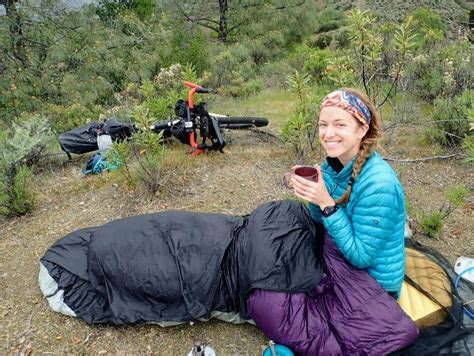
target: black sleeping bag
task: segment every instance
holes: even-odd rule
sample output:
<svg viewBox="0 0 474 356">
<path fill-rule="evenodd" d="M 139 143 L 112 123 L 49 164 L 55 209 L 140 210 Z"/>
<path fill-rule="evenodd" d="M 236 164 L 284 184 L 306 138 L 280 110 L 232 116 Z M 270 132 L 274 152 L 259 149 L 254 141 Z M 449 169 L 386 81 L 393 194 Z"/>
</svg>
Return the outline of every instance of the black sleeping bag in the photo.
<svg viewBox="0 0 474 356">
<path fill-rule="evenodd" d="M 218 214 L 170 211 L 127 218 L 114 221 L 102 226 L 78 230 L 57 241 L 42 257 L 41 263 L 57 284 L 57 291 L 63 294 L 64 302 L 76 315 L 89 323 L 107 323 L 122 324 L 148 322 L 181 322 L 210 317 L 211 311 L 238 312 L 243 319 L 249 319 L 246 303 L 249 291 L 254 288 L 288 292 L 310 292 L 318 283 L 321 277 L 320 254 L 317 241 L 317 229 L 304 205 L 293 201 L 279 201 L 262 205 L 249 216 L 241 217 Z"/>
</svg>

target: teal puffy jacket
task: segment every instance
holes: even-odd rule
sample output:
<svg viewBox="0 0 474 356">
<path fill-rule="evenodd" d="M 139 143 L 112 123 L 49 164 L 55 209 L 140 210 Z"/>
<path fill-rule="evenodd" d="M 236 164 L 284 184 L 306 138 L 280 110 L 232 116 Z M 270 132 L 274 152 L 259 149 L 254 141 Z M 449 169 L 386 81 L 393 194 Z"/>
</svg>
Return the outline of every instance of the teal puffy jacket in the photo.
<svg viewBox="0 0 474 356">
<path fill-rule="evenodd" d="M 348 204 L 340 206 L 336 212 L 328 217 L 323 217 L 318 206 L 310 203 L 309 208 L 312 216 L 317 222 L 322 223 L 346 259 L 354 266 L 358 268 L 365 268 L 373 278 L 377 280 L 388 292 L 396 292 L 399 296 L 404 277 L 405 265 L 404 240 L 404 229 L 406 217 L 405 201 L 402 186 L 396 174 L 388 163 L 377 153 L 373 152 L 363 167 L 353 185 Z M 326 186 L 332 197 L 336 200 L 345 192 L 352 173 L 354 159 L 337 173 L 334 164 L 330 165 L 327 159 L 321 167 Z"/>
</svg>

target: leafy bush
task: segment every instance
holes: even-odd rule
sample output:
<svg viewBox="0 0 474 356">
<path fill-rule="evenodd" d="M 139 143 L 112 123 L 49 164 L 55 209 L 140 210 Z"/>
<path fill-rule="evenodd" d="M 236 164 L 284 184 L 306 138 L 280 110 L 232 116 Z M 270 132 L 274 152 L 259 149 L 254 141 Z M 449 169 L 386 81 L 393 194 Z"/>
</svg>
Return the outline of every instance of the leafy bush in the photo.
<svg viewBox="0 0 474 356">
<path fill-rule="evenodd" d="M 58 133 L 64 132 L 82 125 L 91 121 L 97 121 L 101 112 L 104 109 L 100 106 L 83 106 L 79 104 L 73 104 L 69 106 L 46 104 L 43 110 L 48 111 L 50 120 L 51 128 Z"/>
<path fill-rule="evenodd" d="M 22 215 L 28 213 L 33 206 L 34 198 L 31 189 L 32 167 L 37 161 L 44 150 L 50 143 L 52 139 L 51 132 L 46 118 L 39 116 L 28 117 L 23 118 L 21 124 L 14 124 L 10 132 L 4 131 L 0 136 L 0 215 L 7 217 Z"/>
<path fill-rule="evenodd" d="M 322 82 L 329 85 L 339 87 L 339 88 L 344 87 L 357 86 L 358 81 L 358 77 L 350 58 L 345 51 L 337 51 L 335 55 L 330 59 L 328 64 L 325 70 L 322 78 Z"/>
<path fill-rule="evenodd" d="M 420 211 L 416 213 L 418 223 L 422 233 L 432 238 L 435 238 L 439 236 L 443 228 L 448 217 L 455 209 L 464 205 L 469 194 L 469 190 L 463 185 L 458 185 L 449 189 L 445 192 L 446 202 L 436 211 Z"/>
<path fill-rule="evenodd" d="M 246 97 L 250 95 L 258 93 L 262 89 L 263 85 L 262 80 L 256 78 L 256 79 L 245 80 L 239 76 L 232 79 L 229 84 L 219 89 L 219 93 L 225 95 L 236 97 Z"/>
<path fill-rule="evenodd" d="M 432 116 L 435 130 L 433 132 L 432 136 L 435 141 L 445 146 L 452 147 L 458 147 L 462 145 L 469 132 L 472 109 L 474 106 L 474 90 L 468 90 L 458 96 L 453 98 L 438 98 L 434 101 L 433 112 Z"/>
<path fill-rule="evenodd" d="M 127 185 L 133 187 L 137 186 L 149 196 L 153 196 L 157 194 L 162 184 L 162 160 L 167 155 L 168 150 L 162 142 L 163 138 L 162 133 L 158 134 L 148 130 L 154 120 L 150 117 L 146 108 L 142 107 L 136 107 L 134 114 L 134 118 L 137 125 L 142 131 L 135 133 L 129 142 L 116 142 L 108 151 L 106 155 L 109 162 L 119 162 L 121 167 L 117 172 L 123 176 Z"/>
<path fill-rule="evenodd" d="M 464 149 L 465 155 L 464 162 L 469 163 L 474 163 L 474 137 L 470 136 L 469 136 L 467 137 L 466 137 L 462 145 L 463 151 Z"/>
<path fill-rule="evenodd" d="M 441 42 L 433 45 L 424 52 L 415 55 L 407 66 L 405 76 L 409 82 L 408 89 L 413 93 L 429 102 L 433 102 L 437 98 L 441 96 L 446 97 L 455 97 L 467 89 L 473 88 L 473 84 L 474 74 L 471 67 L 470 58 L 470 46 L 468 40 L 459 40 L 446 43 Z"/>
<path fill-rule="evenodd" d="M 10 164 L 6 170 L 1 172 L 0 174 L 2 178 L 0 181 L 0 215 L 6 217 L 10 217 L 23 215 L 29 212 L 33 206 L 34 202 L 34 197 L 31 191 L 32 177 L 32 172 L 30 167 L 18 164 Z"/>
<path fill-rule="evenodd" d="M 296 161 L 301 161 L 308 153 L 314 149 L 314 142 L 316 134 L 316 118 L 317 108 L 312 104 L 313 100 L 309 91 L 310 89 L 309 84 L 312 77 L 306 73 L 301 73 L 295 70 L 294 74 L 287 77 L 288 85 L 291 91 L 295 92 L 298 97 L 298 104 L 290 119 L 286 122 L 281 131 L 281 135 L 284 141 L 290 145 L 295 156 Z M 322 95 L 317 99 L 317 103 L 322 99 Z"/>
<path fill-rule="evenodd" d="M 126 11 L 130 11 L 135 13 L 141 20 L 145 19 L 156 10 L 156 2 L 149 0 L 100 0 L 96 6 L 96 10 L 97 14 L 101 20 L 108 24 L 112 24 L 118 15 Z"/>
<path fill-rule="evenodd" d="M 366 93 L 372 100 L 377 107 L 381 107 L 396 91 L 402 73 L 415 46 L 415 38 L 411 18 L 400 24 L 388 23 L 383 24 L 369 11 L 352 10 L 348 19 L 350 38 L 351 42 L 347 52 L 348 62 L 352 68 L 358 87 L 363 87 Z"/>
<path fill-rule="evenodd" d="M 442 20 L 441 16 L 430 9 L 425 7 L 414 10 L 410 15 L 413 19 L 414 31 L 417 35 L 416 39 L 417 47 L 420 48 L 424 48 L 432 44 L 440 41 L 444 39 L 446 30 Z"/>
<path fill-rule="evenodd" d="M 0 79 L 0 90 L 5 94 L 0 101 L 1 120 L 6 123 L 18 118 L 22 112 L 49 113 L 50 107 L 63 107 L 67 109 L 76 105 L 83 107 L 82 111 L 96 111 L 94 107 L 109 107 L 117 104 L 114 94 L 122 91 L 130 81 L 138 84 L 143 80 L 152 78 L 158 72 L 166 52 L 166 46 L 161 45 L 168 33 L 161 30 L 161 24 L 152 18 L 145 24 L 132 12 L 126 11 L 117 15 L 112 24 L 106 25 L 94 16 L 94 9 L 88 8 L 53 16 L 57 11 L 53 2 L 48 2 L 42 6 L 19 12 L 24 45 L 16 48 L 10 31 L 0 31 L 0 68 L 2 72 Z M 59 130 L 67 129 L 76 124 L 63 121 L 64 117 L 59 117 L 53 126 Z"/>
<path fill-rule="evenodd" d="M 258 66 L 276 58 L 281 57 L 282 53 L 283 53 L 282 49 L 285 45 L 285 41 L 284 34 L 279 31 L 269 31 L 263 36 L 256 38 L 252 38 L 243 42 L 243 46 L 248 48 L 250 55 L 254 63 Z"/>
<path fill-rule="evenodd" d="M 323 33 L 319 33 L 311 36 L 307 41 L 307 42 L 311 47 L 315 48 L 324 49 L 329 47 L 333 41 L 334 37 L 332 33 L 328 33 L 324 32 Z"/>
<path fill-rule="evenodd" d="M 304 71 L 310 74 L 316 81 L 321 81 L 325 73 L 327 68 L 331 61 L 331 59 L 334 55 L 334 52 L 326 49 L 312 49 L 309 53 L 308 57 L 305 62 L 304 67 Z"/>
<path fill-rule="evenodd" d="M 166 51 L 164 55 L 164 66 L 169 66 L 178 63 L 182 65 L 192 64 L 197 74 L 200 75 L 205 71 L 209 69 L 210 63 L 210 52 L 208 46 L 208 42 L 200 29 L 192 27 L 192 29 L 188 24 L 174 27 L 171 33 L 171 39 L 168 40 L 168 46 L 165 47 Z M 192 30 L 192 36 L 188 35 Z"/>
<path fill-rule="evenodd" d="M 160 121 L 166 120 L 174 115 L 174 108 L 178 99 L 183 98 L 187 98 L 187 93 L 189 89 L 182 84 L 184 80 L 196 82 L 198 79 L 193 66 L 190 64 L 184 67 L 179 64 L 174 64 L 167 68 L 162 68 L 157 76 L 151 81 L 144 81 L 139 90 L 144 99 L 143 104 L 148 111 L 145 116 Z"/>
<path fill-rule="evenodd" d="M 425 234 L 429 237 L 434 238 L 440 234 L 445 223 L 445 217 L 443 213 L 439 211 L 427 213 L 422 213 L 419 223 L 422 230 L 424 234 Z"/>
<path fill-rule="evenodd" d="M 220 51 L 214 56 L 214 60 L 212 64 L 211 71 L 207 80 L 210 86 L 214 88 L 222 88 L 221 92 L 230 94 L 236 96 L 240 94 L 246 95 L 251 91 L 252 87 L 258 89 L 257 81 L 249 85 L 247 90 L 245 87 L 248 81 L 255 79 L 256 73 L 256 65 L 253 59 L 251 51 L 241 43 L 235 45 L 226 47 L 222 46 Z"/>
</svg>

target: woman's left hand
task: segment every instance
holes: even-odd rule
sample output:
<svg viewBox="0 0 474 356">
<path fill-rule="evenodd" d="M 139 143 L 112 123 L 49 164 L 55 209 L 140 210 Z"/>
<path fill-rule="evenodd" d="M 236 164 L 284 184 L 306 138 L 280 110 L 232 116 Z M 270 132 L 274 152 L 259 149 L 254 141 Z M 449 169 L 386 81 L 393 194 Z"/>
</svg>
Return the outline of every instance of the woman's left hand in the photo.
<svg viewBox="0 0 474 356">
<path fill-rule="evenodd" d="M 320 166 L 316 165 L 315 167 L 318 172 L 318 178 L 317 182 L 311 181 L 296 175 L 293 175 L 290 181 L 290 185 L 292 188 L 294 193 L 297 197 L 314 204 L 319 206 L 321 210 L 325 208 L 325 207 L 335 205 L 335 201 L 330 195 L 326 188 Z"/>
</svg>

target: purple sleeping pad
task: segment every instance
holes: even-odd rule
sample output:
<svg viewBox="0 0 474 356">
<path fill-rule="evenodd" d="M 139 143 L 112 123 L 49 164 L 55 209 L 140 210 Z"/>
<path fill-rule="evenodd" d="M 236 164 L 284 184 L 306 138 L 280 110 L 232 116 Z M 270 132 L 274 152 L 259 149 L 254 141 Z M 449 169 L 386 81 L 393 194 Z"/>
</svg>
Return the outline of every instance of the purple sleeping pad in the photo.
<svg viewBox="0 0 474 356">
<path fill-rule="evenodd" d="M 305 355 L 383 355 L 403 348 L 413 343 L 419 335 L 419 331 L 415 324 L 402 310 L 391 296 L 363 269 L 356 269 L 348 263 L 332 241 L 326 231 L 324 237 L 324 259 L 325 265 L 323 277 L 311 296 L 306 293 L 283 293 L 260 289 L 255 289 L 248 300 L 248 310 L 259 328 L 275 342 L 289 346 L 295 352 Z"/>
</svg>

